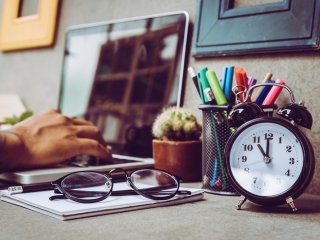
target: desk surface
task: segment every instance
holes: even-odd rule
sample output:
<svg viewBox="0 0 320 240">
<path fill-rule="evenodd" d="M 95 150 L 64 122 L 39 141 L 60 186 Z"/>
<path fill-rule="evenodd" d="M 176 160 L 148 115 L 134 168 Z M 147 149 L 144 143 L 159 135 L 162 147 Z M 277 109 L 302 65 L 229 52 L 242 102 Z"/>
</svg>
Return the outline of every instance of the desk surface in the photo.
<svg viewBox="0 0 320 240">
<path fill-rule="evenodd" d="M 296 205 L 301 211 L 292 214 L 286 205 L 274 208 L 266 208 L 247 202 L 243 206 L 242 210 L 236 210 L 234 206 L 238 201 L 239 197 L 231 196 L 223 196 L 205 193 L 205 200 L 174 206 L 141 210 L 94 217 L 63 222 L 35 212 L 0 201 L 0 239 L 60 239 L 75 239 L 79 240 L 98 239 L 181 239 L 264 239 L 308 239 L 319 239 L 320 231 L 320 196 L 305 194 L 295 201 Z M 201 183 L 183 184 L 190 187 L 201 187 Z"/>
</svg>

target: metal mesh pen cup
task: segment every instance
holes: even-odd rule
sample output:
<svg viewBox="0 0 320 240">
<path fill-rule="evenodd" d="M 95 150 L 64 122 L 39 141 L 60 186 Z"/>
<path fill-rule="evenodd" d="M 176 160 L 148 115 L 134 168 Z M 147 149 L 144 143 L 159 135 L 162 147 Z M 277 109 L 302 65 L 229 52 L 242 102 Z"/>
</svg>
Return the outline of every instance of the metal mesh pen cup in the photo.
<svg viewBox="0 0 320 240">
<path fill-rule="evenodd" d="M 231 106 L 202 105 L 198 108 L 202 110 L 203 118 L 203 135 L 202 158 L 202 164 L 203 188 L 206 192 L 223 195 L 238 195 L 231 185 L 226 175 L 224 164 L 224 149 L 232 131 L 228 126 L 226 119 L 228 113 L 231 109 Z"/>
</svg>

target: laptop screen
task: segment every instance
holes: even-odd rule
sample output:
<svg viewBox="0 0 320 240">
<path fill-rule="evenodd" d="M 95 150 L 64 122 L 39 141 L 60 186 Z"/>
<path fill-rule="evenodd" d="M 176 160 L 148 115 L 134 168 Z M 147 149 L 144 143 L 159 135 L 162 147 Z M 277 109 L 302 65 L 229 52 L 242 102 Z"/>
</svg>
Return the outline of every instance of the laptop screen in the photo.
<svg viewBox="0 0 320 240">
<path fill-rule="evenodd" d="M 184 69 L 188 30 L 188 15 L 184 12 L 160 15 L 138 18 L 74 27 L 67 31 L 64 56 L 61 87 L 58 107 L 63 114 L 72 117 L 83 117 L 95 123 L 102 133 L 104 138 L 114 153 L 124 155 L 140 157 L 152 157 L 152 137 L 151 130 L 154 119 L 164 107 L 180 105 L 181 101 L 182 84 Z"/>
</svg>

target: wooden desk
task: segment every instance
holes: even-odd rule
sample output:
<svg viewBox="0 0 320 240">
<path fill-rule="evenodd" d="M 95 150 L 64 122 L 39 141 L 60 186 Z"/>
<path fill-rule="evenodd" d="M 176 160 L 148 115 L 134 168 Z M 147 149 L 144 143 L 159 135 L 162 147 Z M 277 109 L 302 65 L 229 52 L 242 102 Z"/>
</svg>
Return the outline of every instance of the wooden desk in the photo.
<svg viewBox="0 0 320 240">
<path fill-rule="evenodd" d="M 274 208 L 265 208 L 249 203 L 244 203 L 243 210 L 237 211 L 234 206 L 238 202 L 238 197 L 230 196 L 222 196 L 210 194 L 205 194 L 205 200 L 197 202 L 174 206 L 141 210 L 87 218 L 63 222 L 35 212 L 0 201 L 0 239 L 36 239 L 66 239 L 70 240 L 75 239 L 79 240 L 84 239 L 165 239 L 184 239 L 258 239 L 262 240 L 279 239 L 305 239 L 310 240 L 319 238 L 320 232 L 320 197 L 306 194 L 297 200 L 296 204 L 301 210 L 296 213 L 291 213 L 289 208 L 285 206 Z M 183 184 L 190 187 L 200 187 L 201 183 Z"/>
</svg>

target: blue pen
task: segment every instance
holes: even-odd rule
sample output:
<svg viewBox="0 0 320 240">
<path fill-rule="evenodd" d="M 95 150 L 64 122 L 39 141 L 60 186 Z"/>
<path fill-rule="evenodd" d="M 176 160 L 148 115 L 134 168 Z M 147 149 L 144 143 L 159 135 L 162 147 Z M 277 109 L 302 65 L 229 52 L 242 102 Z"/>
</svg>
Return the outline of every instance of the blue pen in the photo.
<svg viewBox="0 0 320 240">
<path fill-rule="evenodd" d="M 262 104 L 262 103 L 267 95 L 271 89 L 272 86 L 263 86 L 263 88 L 260 93 L 256 99 L 255 103 L 256 102 L 258 104 Z M 272 80 L 268 80 L 268 83 L 273 83 L 276 81 Z"/>
<path fill-rule="evenodd" d="M 227 72 L 228 68 L 226 67 L 224 70 L 224 74 L 222 79 L 221 82 L 221 88 L 223 91 L 225 95 L 225 87 L 226 83 L 225 85 L 227 77 Z"/>
<path fill-rule="evenodd" d="M 221 88 L 223 91 L 224 93 L 225 83 L 225 79 L 224 78 L 220 80 L 220 84 Z"/>
<path fill-rule="evenodd" d="M 210 186 L 213 187 L 215 184 L 217 180 L 218 170 L 218 161 L 216 157 L 215 156 L 214 162 L 214 166 L 212 176 L 212 178 L 210 182 Z"/>
<path fill-rule="evenodd" d="M 224 90 L 224 94 L 228 101 L 230 101 L 231 100 L 232 92 L 233 77 L 234 73 L 234 66 L 229 66 L 231 67 L 227 67 L 225 83 Z"/>
</svg>

